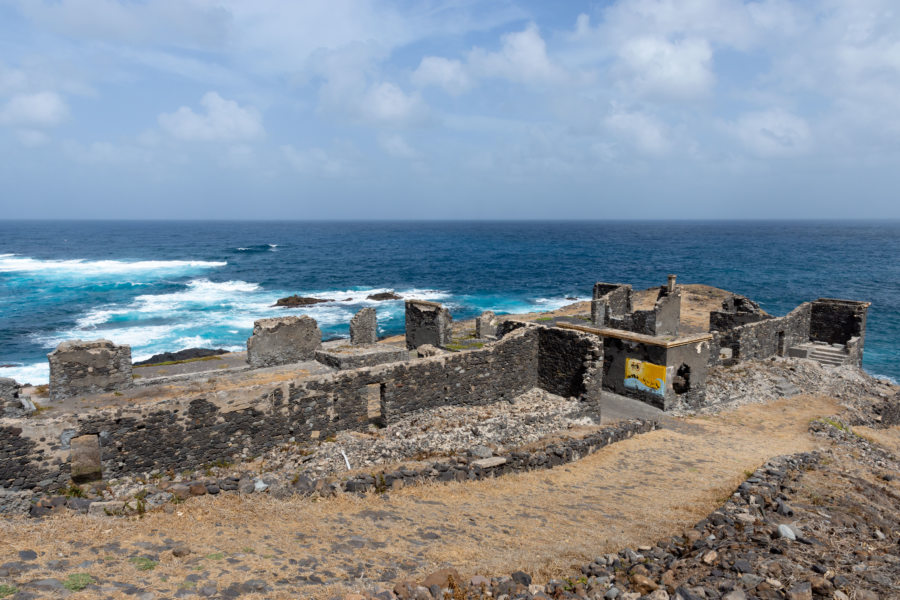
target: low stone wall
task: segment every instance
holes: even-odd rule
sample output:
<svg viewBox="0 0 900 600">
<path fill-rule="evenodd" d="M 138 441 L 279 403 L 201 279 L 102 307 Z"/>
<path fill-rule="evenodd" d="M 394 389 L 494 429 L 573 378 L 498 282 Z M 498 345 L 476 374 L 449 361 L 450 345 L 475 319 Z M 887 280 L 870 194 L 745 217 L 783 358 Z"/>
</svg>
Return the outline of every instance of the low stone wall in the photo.
<svg viewBox="0 0 900 600">
<path fill-rule="evenodd" d="M 54 491 L 69 483 L 70 439 L 95 435 L 100 447 L 103 478 L 139 473 L 198 468 L 222 460 L 254 456 L 285 442 L 323 439 L 341 430 L 365 429 L 370 423 L 400 418 L 411 411 L 452 404 L 477 405 L 513 398 L 538 385 L 538 334 L 525 329 L 478 350 L 443 354 L 427 359 L 340 372 L 271 386 L 260 385 L 237 392 L 225 392 L 44 419 L 31 424 L 29 431 L 0 425 L 0 487 L 16 490 Z"/>
<path fill-rule="evenodd" d="M 51 398 L 57 400 L 77 396 L 127 389 L 133 384 L 131 355 L 131 346 L 114 344 L 108 340 L 101 339 L 91 341 L 71 340 L 60 343 L 54 351 L 48 354 L 50 377 L 49 389 Z"/>
<path fill-rule="evenodd" d="M 401 485 L 426 481 L 469 481 L 495 477 L 513 473 L 545 469 L 576 461 L 609 445 L 658 428 L 657 422 L 644 420 L 631 420 L 613 425 L 579 439 L 570 439 L 533 451 L 516 451 L 486 458 L 461 456 L 452 461 L 435 463 L 423 469 L 404 469 L 390 472 L 378 471 L 372 474 L 355 477 L 341 484 L 341 491 L 363 493 L 373 491 L 383 491 Z M 312 489 L 322 488 L 311 481 Z"/>
</svg>

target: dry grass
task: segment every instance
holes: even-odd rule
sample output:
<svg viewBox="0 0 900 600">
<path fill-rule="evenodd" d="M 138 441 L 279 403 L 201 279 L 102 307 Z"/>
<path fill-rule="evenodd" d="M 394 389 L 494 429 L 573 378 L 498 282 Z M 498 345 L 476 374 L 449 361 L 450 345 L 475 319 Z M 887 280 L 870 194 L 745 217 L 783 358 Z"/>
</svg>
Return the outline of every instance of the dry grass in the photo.
<svg viewBox="0 0 900 600">
<path fill-rule="evenodd" d="M 877 429 L 861 426 L 853 426 L 853 432 L 869 441 L 879 445 L 896 455 L 900 456 L 900 426 L 895 426 L 884 429 Z"/>
<path fill-rule="evenodd" d="M 26 547 L 50 557 L 67 556 L 72 564 L 99 557 L 89 548 L 113 541 L 127 544 L 170 537 L 188 543 L 194 552 L 184 560 L 164 554 L 155 570 L 139 573 L 125 556 L 85 570 L 101 580 L 145 581 L 150 589 L 166 589 L 200 567 L 222 586 L 255 577 L 273 581 L 298 570 L 281 571 L 285 558 L 318 558 L 314 572 L 330 571 L 340 580 L 352 566 L 368 560 L 366 575 L 375 578 L 386 568 L 397 568 L 399 577 L 417 577 L 445 565 L 456 566 L 464 575 L 507 573 L 520 568 L 535 574 L 538 580 L 567 573 L 597 554 L 646 543 L 681 532 L 722 502 L 749 472 L 771 456 L 813 449 L 816 442 L 805 432 L 809 419 L 836 411 L 836 402 L 827 398 L 799 397 L 763 405 L 745 406 L 731 413 L 700 419 L 687 419 L 679 430 L 661 430 L 621 442 L 565 467 L 470 483 L 431 484 L 391 492 L 390 498 L 345 496 L 324 502 L 297 498 L 281 501 L 262 496 L 202 497 L 174 507 L 173 513 L 155 512 L 138 519 L 110 519 L 68 515 L 40 521 L 14 520 L 1 523 L 0 562 L 15 559 L 15 552 Z M 237 572 L 225 562 L 202 558 L 217 553 L 239 558 L 251 571 Z M 327 586 L 301 588 L 304 596 L 320 598 L 334 596 Z M 353 535 L 366 539 L 364 548 L 348 548 L 345 542 Z M 292 597 L 271 592 L 267 597 Z"/>
</svg>

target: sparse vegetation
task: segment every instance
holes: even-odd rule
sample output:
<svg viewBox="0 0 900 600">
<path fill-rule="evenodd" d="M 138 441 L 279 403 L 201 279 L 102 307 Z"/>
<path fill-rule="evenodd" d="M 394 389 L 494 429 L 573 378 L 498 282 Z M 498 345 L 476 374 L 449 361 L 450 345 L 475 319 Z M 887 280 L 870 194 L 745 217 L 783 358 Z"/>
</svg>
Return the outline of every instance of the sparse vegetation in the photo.
<svg viewBox="0 0 900 600">
<path fill-rule="evenodd" d="M 4 598 L 14 594 L 19 590 L 14 586 L 6 584 L 0 584 L 0 598 Z"/>
<path fill-rule="evenodd" d="M 86 495 L 84 491 L 81 487 L 74 483 L 70 483 L 67 487 L 62 490 L 63 495 L 68 498 L 85 498 Z"/>
<path fill-rule="evenodd" d="M 63 582 L 63 586 L 68 590 L 74 592 L 80 591 L 95 582 L 93 578 L 89 573 L 74 573 L 69 575 Z"/>
<path fill-rule="evenodd" d="M 140 571 L 149 571 L 154 569 L 158 564 L 158 562 L 146 557 L 131 557 L 130 562 Z"/>
</svg>

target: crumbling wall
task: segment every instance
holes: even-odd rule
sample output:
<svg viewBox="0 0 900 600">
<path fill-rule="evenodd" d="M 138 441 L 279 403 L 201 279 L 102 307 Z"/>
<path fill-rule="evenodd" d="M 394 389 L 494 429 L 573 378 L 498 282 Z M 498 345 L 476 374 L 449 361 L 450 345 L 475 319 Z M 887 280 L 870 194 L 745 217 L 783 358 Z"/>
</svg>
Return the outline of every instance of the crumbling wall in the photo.
<svg viewBox="0 0 900 600">
<path fill-rule="evenodd" d="M 580 397 L 586 391 L 585 376 L 593 361 L 599 361 L 602 356 L 602 348 L 599 337 L 571 330 L 556 328 L 539 327 L 537 330 L 539 337 L 538 366 L 538 386 L 547 391 L 563 397 Z"/>
<path fill-rule="evenodd" d="M 19 385 L 14 379 L 8 378 L 0 378 L 0 417 L 7 415 L 17 415 L 20 411 L 21 407 L 21 403 L 19 399 Z"/>
<path fill-rule="evenodd" d="M 68 445 L 71 440 L 93 435 L 82 440 L 92 452 L 94 441 L 99 445 L 103 477 L 108 478 L 159 470 L 199 468 L 218 461 L 257 455 L 286 442 L 323 439 L 343 430 L 363 430 L 372 422 L 390 422 L 417 410 L 447 405 L 478 405 L 513 398 L 537 386 L 539 334 L 528 328 L 477 350 L 442 354 L 428 359 L 346 371 L 276 385 L 251 387 L 242 395 L 221 396 L 217 394 L 66 415 L 52 425 L 64 434 L 49 447 L 66 460 L 58 462 L 41 447 L 48 434 L 40 433 L 41 441 L 23 434 L 20 428 L 0 427 L 0 487 L 11 489 L 57 489 L 67 483 L 72 452 Z M 79 466 L 79 476 L 87 480 L 98 474 L 92 467 L 86 472 Z M 91 452 L 76 459 L 90 467 L 95 461 Z"/>
<path fill-rule="evenodd" d="M 305 315 L 263 319 L 255 321 L 252 335 L 247 341 L 247 361 L 254 368 L 288 364 L 314 359 L 315 351 L 321 347 L 321 333 L 315 320 Z"/>
<path fill-rule="evenodd" d="M 405 315 L 406 343 L 408 349 L 414 349 L 423 344 L 429 344 L 439 348 L 445 347 L 450 343 L 452 318 L 448 310 L 440 304 L 432 302 L 417 300 L 407 300 L 405 304 Z"/>
<path fill-rule="evenodd" d="M 646 335 L 669 336 L 677 336 L 680 322 L 681 302 L 681 292 L 677 289 L 669 290 L 664 286 L 659 289 L 657 298 L 653 309 L 635 311 L 630 315 L 631 319 L 630 327 L 627 321 L 627 315 L 623 318 L 623 322 L 619 323 L 620 328 Z"/>
<path fill-rule="evenodd" d="M 49 389 L 51 398 L 57 400 L 80 395 L 85 395 L 127 389 L 133 385 L 131 354 L 131 346 L 114 344 L 108 340 L 101 339 L 92 341 L 72 340 L 61 342 L 56 349 L 48 354 L 50 373 Z"/>
<path fill-rule="evenodd" d="M 601 327 L 609 325 L 611 318 L 620 318 L 632 312 L 632 285 L 596 282 L 593 289 L 591 308 L 591 319 L 594 324 Z"/>
<path fill-rule="evenodd" d="M 666 399 L 665 404 L 667 410 L 678 405 L 691 408 L 698 408 L 706 403 L 706 389 L 709 366 L 709 353 L 716 350 L 711 345 L 709 340 L 669 348 L 667 352 L 667 375 L 669 392 Z"/>
<path fill-rule="evenodd" d="M 352 317 L 349 325 L 351 344 L 358 345 L 373 344 L 377 342 L 377 322 L 376 309 L 369 307 L 362 309 Z"/>
<path fill-rule="evenodd" d="M 484 339 L 496 337 L 497 333 L 497 320 L 494 312 L 490 311 L 486 311 L 476 318 L 476 338 Z"/>
<path fill-rule="evenodd" d="M 722 302 L 722 311 L 711 311 L 709 317 L 709 331 L 726 331 L 733 328 L 767 319 L 774 318 L 763 311 L 757 303 L 743 296 L 737 295 L 732 295 Z"/>
<path fill-rule="evenodd" d="M 811 308 L 811 303 L 804 303 L 783 317 L 777 317 L 743 325 L 726 331 L 714 332 L 714 346 L 710 353 L 710 364 L 734 364 L 739 361 L 763 359 L 778 355 L 785 355 L 790 347 L 799 344 L 806 343 L 809 339 Z M 724 359 L 718 349 L 728 350 Z"/>
<path fill-rule="evenodd" d="M 810 325 L 810 332 L 809 336 L 812 341 L 819 341 L 831 344 L 847 344 L 850 339 L 855 337 L 864 340 L 868 307 L 870 303 L 835 299 L 819 299 L 811 302 Z"/>
</svg>

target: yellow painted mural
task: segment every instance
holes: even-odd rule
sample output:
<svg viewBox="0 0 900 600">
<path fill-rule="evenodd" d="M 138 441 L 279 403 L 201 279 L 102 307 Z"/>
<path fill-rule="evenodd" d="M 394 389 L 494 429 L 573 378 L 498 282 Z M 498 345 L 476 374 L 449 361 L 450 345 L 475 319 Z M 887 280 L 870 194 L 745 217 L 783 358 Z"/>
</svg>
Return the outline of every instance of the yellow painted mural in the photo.
<svg viewBox="0 0 900 600">
<path fill-rule="evenodd" d="M 665 395 L 666 375 L 666 367 L 659 365 L 630 358 L 626 358 L 626 364 L 624 384 L 626 388 L 634 389 L 648 392 L 663 396 Z"/>
</svg>

